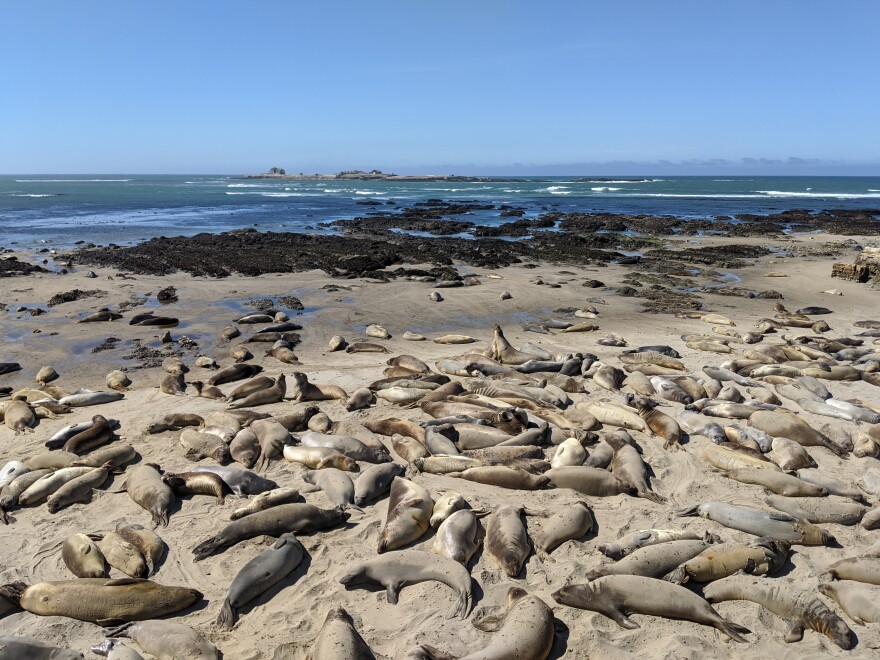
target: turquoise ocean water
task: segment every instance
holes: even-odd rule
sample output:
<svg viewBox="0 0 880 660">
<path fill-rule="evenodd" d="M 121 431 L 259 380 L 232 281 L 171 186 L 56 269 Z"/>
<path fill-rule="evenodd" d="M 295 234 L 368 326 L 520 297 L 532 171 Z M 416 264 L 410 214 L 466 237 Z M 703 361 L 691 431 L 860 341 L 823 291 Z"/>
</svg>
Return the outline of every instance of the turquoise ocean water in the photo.
<svg viewBox="0 0 880 660">
<path fill-rule="evenodd" d="M 790 209 L 833 209 L 880 208 L 880 177 L 681 177 L 677 176 L 613 177 L 529 177 L 500 182 L 445 182 L 283 181 L 243 180 L 234 176 L 21 175 L 0 177 L 0 246 L 26 248 L 42 245 L 67 247 L 79 241 L 126 244 L 161 235 L 169 236 L 221 231 L 249 226 L 276 231 L 329 231 L 321 223 L 397 208 L 388 202 L 402 206 L 429 199 L 474 200 L 523 208 L 528 219 L 549 211 L 671 215 L 688 218 L 774 213 Z M 474 212 L 465 218 L 478 224 L 495 225 L 510 221 L 494 210 Z M 366 200 L 378 201 L 382 205 L 365 205 Z"/>
</svg>

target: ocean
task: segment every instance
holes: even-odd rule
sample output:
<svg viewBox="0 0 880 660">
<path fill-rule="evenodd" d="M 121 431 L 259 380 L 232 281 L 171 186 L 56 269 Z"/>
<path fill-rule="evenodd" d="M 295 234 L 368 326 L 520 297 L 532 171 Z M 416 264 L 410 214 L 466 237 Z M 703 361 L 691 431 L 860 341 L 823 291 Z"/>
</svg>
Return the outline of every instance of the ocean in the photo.
<svg viewBox="0 0 880 660">
<path fill-rule="evenodd" d="M 832 209 L 880 208 L 880 177 L 632 177 L 522 177 L 494 182 L 291 181 L 242 179 L 236 176 L 109 175 L 105 176 L 0 176 L 0 246 L 21 249 L 50 246 L 66 249 L 80 241 L 126 245 L 158 236 L 190 235 L 252 226 L 264 231 L 313 232 L 334 231 L 322 223 L 394 209 L 389 200 L 403 206 L 430 199 L 471 200 L 523 208 L 528 219 L 550 211 L 562 212 L 648 214 L 700 219 L 744 213 L 762 215 L 793 209 Z M 495 210 L 474 212 L 465 218 L 480 225 L 496 225 L 510 221 Z M 364 203 L 372 199 L 381 205 Z"/>
</svg>

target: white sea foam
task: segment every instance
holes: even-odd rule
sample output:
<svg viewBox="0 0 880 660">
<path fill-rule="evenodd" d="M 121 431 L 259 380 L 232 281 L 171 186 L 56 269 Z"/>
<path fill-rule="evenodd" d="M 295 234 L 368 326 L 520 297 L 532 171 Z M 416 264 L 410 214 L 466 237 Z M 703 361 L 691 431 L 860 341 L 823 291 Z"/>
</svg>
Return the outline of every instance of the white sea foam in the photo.
<svg viewBox="0 0 880 660">
<path fill-rule="evenodd" d="M 131 179 L 36 179 L 18 180 L 17 178 L 16 182 L 23 183 L 42 183 L 46 182 L 57 183 L 63 183 L 74 182 L 78 183 L 83 182 L 128 182 L 133 180 Z"/>
<path fill-rule="evenodd" d="M 564 190 L 568 188 L 568 186 L 551 186 L 545 189 L 545 190 L 549 192 L 559 191 L 560 190 Z"/>
<path fill-rule="evenodd" d="M 868 189 L 868 192 L 872 192 L 876 193 L 880 192 L 880 189 Z"/>
<path fill-rule="evenodd" d="M 590 190 L 596 192 L 613 192 L 622 190 L 622 188 L 616 187 L 594 187 Z"/>
<path fill-rule="evenodd" d="M 386 194 L 383 192 L 355 190 L 355 194 L 360 195 L 379 195 Z"/>
<path fill-rule="evenodd" d="M 760 190 L 755 192 L 772 197 L 783 198 L 799 197 L 814 198 L 858 199 L 879 198 L 880 194 L 843 193 L 833 193 L 799 192 L 777 191 L 772 190 L 766 191 Z"/>
<path fill-rule="evenodd" d="M 9 196 L 16 197 L 37 198 L 50 197 L 54 197 L 58 195 L 54 194 L 12 194 Z"/>
<path fill-rule="evenodd" d="M 227 184 L 227 188 L 261 188 L 268 187 L 264 184 L 252 184 L 236 183 L 231 184 Z"/>
<path fill-rule="evenodd" d="M 520 193 L 524 192 L 523 190 L 519 189 L 503 189 L 503 192 L 508 193 Z"/>
</svg>

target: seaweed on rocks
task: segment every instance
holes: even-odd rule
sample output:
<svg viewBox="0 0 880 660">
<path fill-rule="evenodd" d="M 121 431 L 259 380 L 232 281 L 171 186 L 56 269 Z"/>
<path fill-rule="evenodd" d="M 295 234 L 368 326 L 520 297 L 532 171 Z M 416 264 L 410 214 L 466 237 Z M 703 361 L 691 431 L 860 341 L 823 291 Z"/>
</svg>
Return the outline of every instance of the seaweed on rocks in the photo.
<svg viewBox="0 0 880 660">
<path fill-rule="evenodd" d="M 0 259 L 0 277 L 10 277 L 22 275 L 29 275 L 33 273 L 47 273 L 51 272 L 40 266 L 20 261 L 15 255 Z"/>
<path fill-rule="evenodd" d="M 97 290 L 86 290 L 74 289 L 72 290 L 56 294 L 51 297 L 47 304 L 50 307 L 87 298 L 99 298 L 107 295 L 107 291 Z"/>
</svg>

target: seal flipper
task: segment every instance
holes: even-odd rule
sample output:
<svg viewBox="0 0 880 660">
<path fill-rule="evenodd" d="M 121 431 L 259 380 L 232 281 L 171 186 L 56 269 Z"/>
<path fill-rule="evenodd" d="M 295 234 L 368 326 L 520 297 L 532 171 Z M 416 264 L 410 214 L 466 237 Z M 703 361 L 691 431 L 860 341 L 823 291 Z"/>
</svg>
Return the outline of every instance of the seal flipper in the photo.
<svg viewBox="0 0 880 660">
<path fill-rule="evenodd" d="M 126 623 L 125 619 L 115 618 L 109 618 L 107 619 L 100 619 L 95 621 L 96 624 L 103 627 L 114 626 L 118 626 L 124 623 Z"/>
<path fill-rule="evenodd" d="M 784 640 L 788 643 L 799 641 L 803 639 L 804 629 L 803 623 L 797 619 L 793 619 L 788 622 L 789 626 L 789 630 Z"/>
<path fill-rule="evenodd" d="M 615 609 L 608 611 L 603 611 L 600 613 L 604 614 L 613 620 L 620 626 L 623 628 L 632 630 L 640 628 L 639 624 L 629 619 L 623 611 Z"/>
<path fill-rule="evenodd" d="M 391 583 L 386 586 L 387 602 L 390 604 L 397 605 L 399 598 L 399 592 L 403 585 L 402 583 Z"/>
<path fill-rule="evenodd" d="M 742 643 L 746 643 L 749 641 L 741 635 L 752 633 L 749 629 L 722 618 L 719 617 L 719 620 L 714 625 L 717 629 L 729 637 L 734 641 Z"/>
<path fill-rule="evenodd" d="M 127 630 L 133 625 L 133 622 L 129 622 L 115 628 L 111 628 L 104 631 L 105 637 L 111 638 L 120 637 L 128 637 Z"/>
<path fill-rule="evenodd" d="M 638 497 L 646 499 L 658 504 L 663 504 L 667 502 L 666 498 L 663 497 L 651 491 L 640 491 L 636 493 Z"/>
<path fill-rule="evenodd" d="M 680 511 L 676 513 L 676 517 L 696 517 L 700 516 L 700 510 L 699 512 L 700 505 L 696 505 Z"/>
<path fill-rule="evenodd" d="M 422 652 L 423 656 L 415 656 L 426 658 L 429 660 L 456 660 L 457 656 L 445 653 L 429 645 L 420 645 L 418 649 Z M 412 656 L 411 652 L 410 656 Z"/>
<path fill-rule="evenodd" d="M 218 627 L 223 630 L 230 630 L 234 627 L 237 617 L 235 609 L 231 606 L 228 596 L 224 601 L 223 605 L 216 621 Z"/>
</svg>

